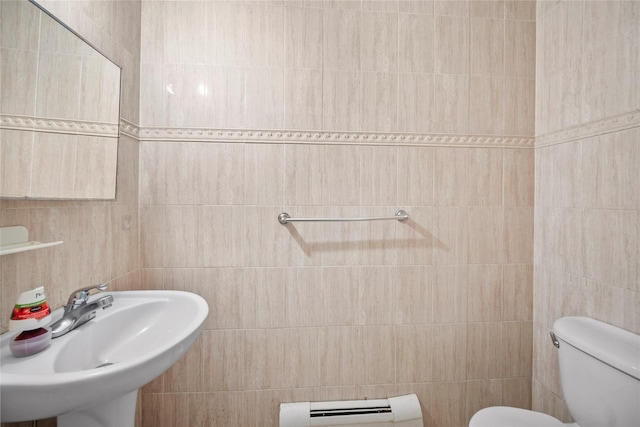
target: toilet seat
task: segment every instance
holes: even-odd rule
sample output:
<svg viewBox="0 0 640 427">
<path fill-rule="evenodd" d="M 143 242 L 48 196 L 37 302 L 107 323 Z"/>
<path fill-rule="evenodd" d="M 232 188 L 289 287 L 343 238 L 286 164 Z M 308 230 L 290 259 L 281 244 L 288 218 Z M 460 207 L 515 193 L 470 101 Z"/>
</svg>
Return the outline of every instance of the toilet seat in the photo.
<svg viewBox="0 0 640 427">
<path fill-rule="evenodd" d="M 470 420 L 469 427 L 553 427 L 568 426 L 557 419 L 549 415 L 542 413 L 518 408 L 508 407 L 488 407 L 477 412 Z M 567 424 L 576 426 L 578 424 Z"/>
</svg>

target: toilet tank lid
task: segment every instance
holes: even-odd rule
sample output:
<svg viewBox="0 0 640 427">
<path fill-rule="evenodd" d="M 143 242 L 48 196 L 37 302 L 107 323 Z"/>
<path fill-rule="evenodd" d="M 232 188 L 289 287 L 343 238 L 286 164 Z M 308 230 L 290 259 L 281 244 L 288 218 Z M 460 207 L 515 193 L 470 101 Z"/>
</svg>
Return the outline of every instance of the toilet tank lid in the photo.
<svg viewBox="0 0 640 427">
<path fill-rule="evenodd" d="M 640 380 L 640 336 L 631 332 L 609 324 L 586 317 L 564 317 L 554 321 L 553 330 L 556 336 L 563 341 L 601 361 L 635 378 Z"/>
</svg>

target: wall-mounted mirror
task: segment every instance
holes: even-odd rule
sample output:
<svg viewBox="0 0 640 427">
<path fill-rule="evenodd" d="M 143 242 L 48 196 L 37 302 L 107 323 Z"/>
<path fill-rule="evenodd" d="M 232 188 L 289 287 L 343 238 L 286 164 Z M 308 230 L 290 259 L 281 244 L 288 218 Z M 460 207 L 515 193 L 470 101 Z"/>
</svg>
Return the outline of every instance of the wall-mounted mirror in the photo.
<svg viewBox="0 0 640 427">
<path fill-rule="evenodd" d="M 32 0 L 0 0 L 0 197 L 38 199 L 115 199 L 120 93 L 120 68 Z"/>
</svg>

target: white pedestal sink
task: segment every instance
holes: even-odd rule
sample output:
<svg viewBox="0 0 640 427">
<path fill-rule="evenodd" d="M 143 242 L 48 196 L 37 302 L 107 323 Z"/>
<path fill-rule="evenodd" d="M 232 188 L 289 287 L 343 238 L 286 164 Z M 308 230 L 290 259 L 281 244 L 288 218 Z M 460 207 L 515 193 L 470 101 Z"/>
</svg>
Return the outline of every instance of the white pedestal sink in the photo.
<svg viewBox="0 0 640 427">
<path fill-rule="evenodd" d="M 58 416 L 58 427 L 122 427 L 134 425 L 137 390 L 167 370 L 187 351 L 199 336 L 208 313 L 208 306 L 205 300 L 196 294 L 178 291 L 128 291 L 124 292 L 107 292 L 115 298 L 111 308 L 97 311 L 94 319 L 65 335 L 53 340 L 49 348 L 32 356 L 17 358 L 10 353 L 9 342 L 17 333 L 5 333 L 0 338 L 0 422 L 17 422 Z M 62 314 L 56 311 L 54 319 Z"/>
</svg>

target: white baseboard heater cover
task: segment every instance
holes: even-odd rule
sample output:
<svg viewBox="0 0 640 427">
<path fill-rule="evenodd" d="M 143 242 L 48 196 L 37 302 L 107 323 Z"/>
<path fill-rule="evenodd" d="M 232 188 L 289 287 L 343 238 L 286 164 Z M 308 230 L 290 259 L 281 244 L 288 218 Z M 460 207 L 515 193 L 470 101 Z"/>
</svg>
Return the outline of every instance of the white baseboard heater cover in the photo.
<svg viewBox="0 0 640 427">
<path fill-rule="evenodd" d="M 311 402 L 284 403 L 280 404 L 280 427 L 296 427 L 329 426 L 337 427 L 346 426 L 350 427 L 359 426 L 386 427 L 423 427 L 422 414 L 419 401 L 415 394 L 383 399 L 343 401 Z"/>
</svg>

